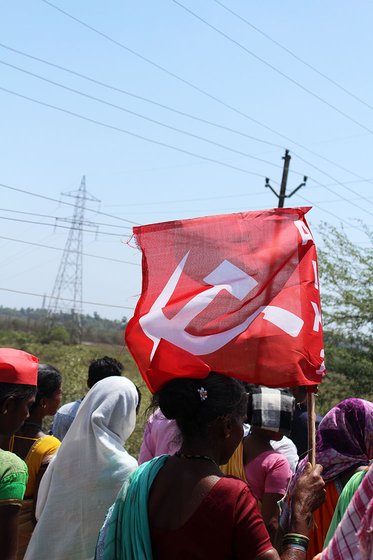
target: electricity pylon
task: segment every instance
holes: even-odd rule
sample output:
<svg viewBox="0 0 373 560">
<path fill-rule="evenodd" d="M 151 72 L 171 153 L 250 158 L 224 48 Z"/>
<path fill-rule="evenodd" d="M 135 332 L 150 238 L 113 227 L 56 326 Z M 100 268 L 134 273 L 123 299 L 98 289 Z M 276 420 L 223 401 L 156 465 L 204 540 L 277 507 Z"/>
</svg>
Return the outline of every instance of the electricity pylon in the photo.
<svg viewBox="0 0 373 560">
<path fill-rule="evenodd" d="M 76 342 L 81 342 L 82 328 L 81 320 L 82 314 L 83 286 L 83 226 L 94 226 L 94 224 L 85 221 L 84 216 L 87 201 L 99 202 L 98 199 L 86 191 L 86 187 L 85 176 L 83 176 L 78 190 L 61 194 L 75 199 L 73 217 L 61 220 L 71 223 L 65 247 L 48 306 L 49 322 L 50 328 L 54 322 L 59 311 L 67 313 L 71 313 L 72 324 L 71 331 L 71 338 Z"/>
</svg>

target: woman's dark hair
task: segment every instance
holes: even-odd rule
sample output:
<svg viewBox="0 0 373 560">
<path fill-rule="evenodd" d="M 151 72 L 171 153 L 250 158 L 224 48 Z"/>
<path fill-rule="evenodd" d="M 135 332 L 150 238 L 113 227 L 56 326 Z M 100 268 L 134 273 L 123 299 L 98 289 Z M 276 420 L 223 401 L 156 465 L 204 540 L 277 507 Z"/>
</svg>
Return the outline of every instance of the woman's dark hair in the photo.
<svg viewBox="0 0 373 560">
<path fill-rule="evenodd" d="M 102 357 L 104 358 L 97 359 L 92 361 L 89 366 L 88 373 L 88 385 L 90 389 L 94 384 L 103 379 L 112 376 L 122 376 L 123 366 L 118 360 L 107 356 Z"/>
<path fill-rule="evenodd" d="M 38 370 L 37 391 L 35 401 L 30 408 L 30 412 L 36 408 L 42 398 L 47 397 L 47 398 L 52 397 L 55 392 L 60 388 L 62 380 L 62 376 L 58 369 L 51 365 L 47 364 L 38 364 Z"/>
<path fill-rule="evenodd" d="M 0 403 L 6 399 L 11 397 L 18 401 L 22 401 L 22 400 L 31 398 L 35 394 L 37 389 L 36 386 L 31 385 L 19 384 L 8 383 L 0 382 Z"/>
<path fill-rule="evenodd" d="M 206 434 L 209 423 L 220 417 L 229 416 L 236 418 L 246 414 L 246 407 L 247 397 L 244 389 L 240 381 L 212 371 L 206 378 L 201 379 L 181 378 L 172 380 L 153 396 L 153 407 L 159 407 L 166 418 L 175 420 L 184 438 L 202 436 Z"/>
<path fill-rule="evenodd" d="M 140 389 L 136 384 L 135 386 L 138 396 L 138 402 L 136 408 L 136 414 L 140 413 L 139 412 L 142 398 L 142 394 Z"/>
</svg>

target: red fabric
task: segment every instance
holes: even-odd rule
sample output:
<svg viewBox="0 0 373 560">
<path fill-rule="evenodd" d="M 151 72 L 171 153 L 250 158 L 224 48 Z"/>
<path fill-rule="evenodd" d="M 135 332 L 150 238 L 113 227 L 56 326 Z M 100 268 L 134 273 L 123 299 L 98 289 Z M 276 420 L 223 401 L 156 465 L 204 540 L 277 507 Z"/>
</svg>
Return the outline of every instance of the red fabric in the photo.
<svg viewBox="0 0 373 560">
<path fill-rule="evenodd" d="M 272 548 L 268 534 L 255 500 L 246 484 L 238 479 L 223 477 L 217 482 L 192 516 L 183 526 L 175 530 L 152 529 L 151 534 L 154 560 L 204 560 L 208 559 L 221 560 L 252 560 Z"/>
<path fill-rule="evenodd" d="M 209 217 L 144 226 L 133 228 L 136 240 L 143 253 L 143 281 L 142 292 L 134 314 L 126 329 L 126 342 L 150 390 L 154 392 L 171 377 L 152 367 L 150 378 L 148 373 L 152 360 L 163 349 L 160 340 L 168 343 L 167 356 L 169 373 L 182 362 L 191 364 L 189 376 L 193 376 L 194 363 L 191 355 L 197 356 L 213 370 L 248 381 L 274 387 L 319 384 L 324 373 L 322 332 L 316 250 L 304 216 L 308 208 L 277 209 Z M 173 358 L 171 345 L 178 347 L 177 357 Z M 201 369 L 198 365 L 196 377 L 202 377 Z"/>
<path fill-rule="evenodd" d="M 148 385 L 157 387 L 160 379 L 164 383 L 178 377 L 185 377 L 202 378 L 206 377 L 211 370 L 209 366 L 198 357 L 186 352 L 180 348 L 161 338 L 149 368 L 146 372 L 146 378 Z"/>
<path fill-rule="evenodd" d="M 16 384 L 37 385 L 38 363 L 38 358 L 28 353 L 21 350 L 10 348 L 0 348 L 0 382 Z"/>
</svg>

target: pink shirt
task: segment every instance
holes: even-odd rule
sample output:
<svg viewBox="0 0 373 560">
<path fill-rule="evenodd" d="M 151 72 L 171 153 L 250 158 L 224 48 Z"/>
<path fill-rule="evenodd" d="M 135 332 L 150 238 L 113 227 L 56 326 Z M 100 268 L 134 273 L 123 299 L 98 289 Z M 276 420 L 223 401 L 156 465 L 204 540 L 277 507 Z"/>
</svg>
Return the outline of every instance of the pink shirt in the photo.
<svg viewBox="0 0 373 560">
<path fill-rule="evenodd" d="M 285 457 L 280 453 L 271 450 L 260 454 L 254 459 L 244 466 L 246 478 L 249 486 L 253 494 L 257 500 L 261 501 L 265 493 L 273 493 L 285 495 L 287 487 L 292 475 L 289 463 Z"/>
<path fill-rule="evenodd" d="M 138 461 L 139 465 L 157 456 L 164 454 L 173 454 L 180 449 L 181 443 L 181 436 L 175 421 L 166 419 L 160 410 L 158 408 L 149 418 L 145 427 L 143 441 L 140 450 Z"/>
</svg>

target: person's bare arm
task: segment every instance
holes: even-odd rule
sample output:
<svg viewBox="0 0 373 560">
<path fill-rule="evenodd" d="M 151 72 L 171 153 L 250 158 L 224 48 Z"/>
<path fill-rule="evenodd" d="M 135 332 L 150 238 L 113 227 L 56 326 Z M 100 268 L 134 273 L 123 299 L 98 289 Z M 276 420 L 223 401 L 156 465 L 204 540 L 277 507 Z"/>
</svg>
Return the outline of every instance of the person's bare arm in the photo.
<svg viewBox="0 0 373 560">
<path fill-rule="evenodd" d="M 321 476 L 322 466 L 317 464 L 313 470 L 311 463 L 307 463 L 303 473 L 295 486 L 291 498 L 291 525 L 288 531 L 307 535 L 312 522 L 312 513 L 321 506 L 325 499 L 326 493 L 325 484 Z"/>
<path fill-rule="evenodd" d="M 18 534 L 18 528 L 19 516 L 21 508 L 20 505 L 10 504 L 12 505 L 0 505 L 0 542 L 1 560 L 16 560 L 17 556 Z"/>
<path fill-rule="evenodd" d="M 312 520 L 312 514 L 317 508 L 321 506 L 325 499 L 325 484 L 321 476 L 322 469 L 321 465 L 316 465 L 314 468 L 308 463 L 294 488 L 291 498 L 291 519 L 289 528 L 289 532 L 307 536 Z M 279 555 L 275 549 L 270 550 L 261 555 L 256 560 L 305 560 L 306 556 L 306 552 L 292 548 L 287 548 Z"/>
<path fill-rule="evenodd" d="M 279 509 L 278 502 L 283 498 L 283 494 L 271 493 L 265 493 L 262 500 L 261 504 L 262 504 L 261 510 L 262 516 L 271 540 L 273 546 L 276 546 L 276 537 L 278 529 L 279 523 Z"/>
</svg>

